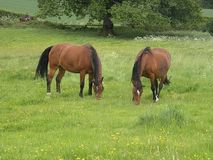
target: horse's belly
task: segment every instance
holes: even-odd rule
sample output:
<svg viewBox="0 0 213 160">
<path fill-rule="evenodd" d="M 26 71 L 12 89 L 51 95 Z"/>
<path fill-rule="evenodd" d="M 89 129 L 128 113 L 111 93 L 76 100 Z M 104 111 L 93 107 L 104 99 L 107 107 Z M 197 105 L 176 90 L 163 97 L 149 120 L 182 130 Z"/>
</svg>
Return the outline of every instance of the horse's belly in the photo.
<svg viewBox="0 0 213 160">
<path fill-rule="evenodd" d="M 92 71 L 92 67 L 88 66 L 84 66 L 76 65 L 71 63 L 67 64 L 62 64 L 64 63 L 60 64 L 60 65 L 63 69 L 69 71 L 70 72 L 77 73 L 81 73 L 79 72 L 84 71 L 86 73 L 91 73 Z"/>
</svg>

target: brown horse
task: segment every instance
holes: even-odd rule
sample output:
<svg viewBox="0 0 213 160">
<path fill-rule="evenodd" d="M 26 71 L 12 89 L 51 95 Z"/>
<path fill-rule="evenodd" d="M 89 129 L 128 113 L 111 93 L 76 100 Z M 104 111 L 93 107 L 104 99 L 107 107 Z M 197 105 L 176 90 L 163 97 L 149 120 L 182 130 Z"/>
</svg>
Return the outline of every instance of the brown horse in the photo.
<svg viewBox="0 0 213 160">
<path fill-rule="evenodd" d="M 76 73 L 80 73 L 80 91 L 79 96 L 83 98 L 83 92 L 85 77 L 86 74 L 89 74 L 89 87 L 88 94 L 92 96 L 92 85 L 96 98 L 100 100 L 102 93 L 103 89 L 102 80 L 103 82 L 102 71 L 102 67 L 101 62 L 99 58 L 95 49 L 90 45 L 84 45 L 62 44 L 56 44 L 58 45 L 51 46 L 45 49 L 42 54 L 39 60 L 39 62 L 36 71 L 36 77 L 40 76 L 42 77 L 46 76 L 47 84 L 47 94 L 51 94 L 51 82 L 57 69 L 59 70 L 56 79 L 56 90 L 59 94 L 61 92 L 60 85 L 61 80 L 64 75 L 66 70 L 70 72 Z M 48 61 L 49 63 L 49 73 L 48 70 Z"/>
<path fill-rule="evenodd" d="M 132 72 L 132 76 L 131 80 L 133 85 L 133 91 L 132 89 L 133 96 L 133 100 L 136 104 L 140 104 L 141 95 L 143 91 L 143 86 L 141 81 L 140 78 L 142 76 L 150 79 L 152 94 L 153 92 L 153 101 L 156 102 L 160 99 L 159 98 L 160 92 L 163 87 L 163 84 L 169 84 L 170 82 L 167 77 L 167 73 L 169 69 L 171 61 L 171 57 L 169 53 L 165 49 L 159 48 L 155 48 L 151 49 L 147 46 L 146 48 L 139 52 L 139 53 L 134 64 Z M 158 79 L 160 79 L 159 87 L 158 85 Z"/>
</svg>

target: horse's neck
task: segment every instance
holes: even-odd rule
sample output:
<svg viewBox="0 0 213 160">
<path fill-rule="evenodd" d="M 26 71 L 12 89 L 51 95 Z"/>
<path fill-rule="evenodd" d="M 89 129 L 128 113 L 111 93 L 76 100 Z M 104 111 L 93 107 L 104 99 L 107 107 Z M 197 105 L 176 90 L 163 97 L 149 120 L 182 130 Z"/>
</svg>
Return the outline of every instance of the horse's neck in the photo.
<svg viewBox="0 0 213 160">
<path fill-rule="evenodd" d="M 99 57 L 98 58 L 98 67 L 99 65 L 98 70 L 98 74 L 97 72 L 98 77 L 97 77 L 99 81 L 102 79 L 102 67 Z"/>
<path fill-rule="evenodd" d="M 95 69 L 97 73 L 94 73 L 94 79 L 99 82 L 100 80 L 101 82 L 102 76 L 102 67 L 99 57 L 97 58 L 98 62 L 98 65 L 96 67 L 98 68 Z"/>
<path fill-rule="evenodd" d="M 139 66 L 138 64 L 139 70 L 138 68 L 139 74 L 138 72 L 139 76 L 141 76 L 144 70 L 144 66 L 145 66 L 143 61 L 142 63 L 143 59 L 143 55 L 144 56 L 142 52 L 141 55 L 138 57 L 139 59 L 138 58 L 139 62 Z"/>
</svg>

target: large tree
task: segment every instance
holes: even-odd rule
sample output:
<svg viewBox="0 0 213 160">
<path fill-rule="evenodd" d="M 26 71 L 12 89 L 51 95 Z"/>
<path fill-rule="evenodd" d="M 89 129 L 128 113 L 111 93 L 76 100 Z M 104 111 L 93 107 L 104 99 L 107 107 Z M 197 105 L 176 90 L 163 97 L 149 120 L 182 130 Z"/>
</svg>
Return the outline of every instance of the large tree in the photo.
<svg viewBox="0 0 213 160">
<path fill-rule="evenodd" d="M 122 2 L 122 0 L 38 0 L 38 6 L 40 10 L 40 15 L 46 17 L 51 16 L 55 16 L 59 17 L 65 15 L 70 17 L 74 15 L 79 17 L 83 17 L 87 15 L 89 16 L 90 20 L 94 20 L 103 21 L 103 31 L 107 34 L 113 34 L 113 24 L 111 20 L 111 15 L 110 10 L 113 5 Z"/>
<path fill-rule="evenodd" d="M 178 28 L 185 27 L 192 28 L 196 28 L 198 23 L 201 18 L 200 8 L 198 4 L 198 0 L 38 0 L 38 7 L 40 8 L 40 12 L 42 16 L 57 16 L 59 17 L 63 15 L 70 16 L 75 15 L 79 17 L 89 16 L 90 20 L 94 20 L 103 21 L 103 31 L 107 34 L 113 34 L 113 23 L 111 19 L 112 17 L 120 21 L 122 24 L 136 28 L 140 28 L 146 30 L 164 30 L 171 27 Z"/>
</svg>

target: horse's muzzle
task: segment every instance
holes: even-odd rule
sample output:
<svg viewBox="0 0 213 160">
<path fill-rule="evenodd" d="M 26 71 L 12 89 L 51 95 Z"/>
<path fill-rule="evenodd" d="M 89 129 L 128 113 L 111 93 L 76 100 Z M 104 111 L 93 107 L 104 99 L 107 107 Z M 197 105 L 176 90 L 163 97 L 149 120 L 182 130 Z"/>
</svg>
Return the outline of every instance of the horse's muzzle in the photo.
<svg viewBox="0 0 213 160">
<path fill-rule="evenodd" d="M 96 100 L 101 100 L 103 98 L 100 96 L 96 96 Z"/>
</svg>

